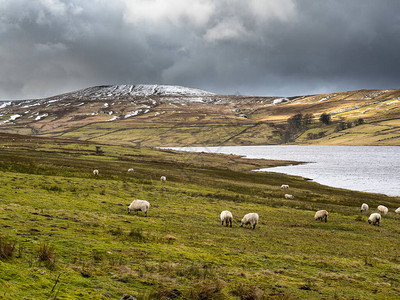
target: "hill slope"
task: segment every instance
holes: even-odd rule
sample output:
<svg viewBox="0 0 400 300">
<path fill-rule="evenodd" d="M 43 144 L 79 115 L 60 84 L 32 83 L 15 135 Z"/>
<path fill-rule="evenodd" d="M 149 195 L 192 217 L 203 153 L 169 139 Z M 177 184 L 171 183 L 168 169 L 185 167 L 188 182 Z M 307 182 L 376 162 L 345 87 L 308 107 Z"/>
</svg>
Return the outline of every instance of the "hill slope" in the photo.
<svg viewBox="0 0 400 300">
<path fill-rule="evenodd" d="M 0 274 L 1 298 L 8 299 L 180 299 L 394 299 L 400 298 L 399 217 L 393 210 L 400 206 L 400 198 L 331 188 L 296 177 L 281 174 L 245 171 L 270 164 L 267 160 L 252 161 L 228 155 L 181 153 L 142 148 L 102 145 L 103 155 L 96 155 L 95 144 L 89 142 L 0 134 Z M 362 202 L 368 203 L 372 213 L 380 203 L 390 208 L 379 227 L 367 224 L 368 214 L 360 214 L 359 209 Z M 127 215 L 127 207 L 134 198 L 147 199 L 151 204 L 147 218 L 143 213 Z M 255 230 L 240 227 L 240 220 L 247 212 L 257 212 L 261 218 Z M 234 214 L 233 228 L 221 226 L 219 213 L 227 209 Z M 313 217 L 318 209 L 327 209 L 330 215 L 327 223 L 316 222 Z M 279 186 L 283 183 L 289 184 L 295 199 L 287 200 Z M 160 175 L 167 175 L 166 183 L 159 182 Z M 94 167 L 100 170 L 99 177 L 92 174 Z M 134 173 L 127 173 L 128 168 L 134 168 Z"/>
<path fill-rule="evenodd" d="M 228 145 L 280 144 L 287 142 L 302 144 L 380 145 L 400 145 L 400 90 L 365 90 L 285 98 L 279 97 L 263 97 L 219 95 L 196 89 L 174 86 L 150 85 L 118 85 L 94 87 L 43 99 L 0 102 L 0 130 L 4 132 L 88 140 L 106 143 L 148 146 Z M 287 137 L 287 120 L 295 114 L 312 115 L 311 123 Z M 317 120 L 322 113 L 330 114 L 332 122 L 325 126 Z M 363 123 L 357 123 L 361 117 Z"/>
</svg>

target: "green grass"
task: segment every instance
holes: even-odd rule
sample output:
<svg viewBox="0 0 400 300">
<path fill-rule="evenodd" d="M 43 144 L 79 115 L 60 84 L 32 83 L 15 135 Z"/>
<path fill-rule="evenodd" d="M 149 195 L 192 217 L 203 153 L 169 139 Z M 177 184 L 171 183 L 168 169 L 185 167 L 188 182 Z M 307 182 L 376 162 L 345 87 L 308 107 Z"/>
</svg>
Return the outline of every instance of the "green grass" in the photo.
<svg viewBox="0 0 400 300">
<path fill-rule="evenodd" d="M 390 120 L 377 121 L 366 124 L 351 127 L 344 130 L 338 131 L 335 130 L 337 124 L 336 122 L 329 125 L 310 129 L 304 132 L 296 141 L 296 143 L 303 144 L 302 143 L 324 145 L 397 145 L 400 138 L 400 133 L 399 118 Z M 311 133 L 315 134 L 322 131 L 327 135 L 321 138 L 309 140 L 306 134 Z"/>
<path fill-rule="evenodd" d="M 400 297 L 400 260 L 398 256 L 400 217 L 394 214 L 394 209 L 400 206 L 400 198 L 330 188 L 296 177 L 270 173 L 251 172 L 250 169 L 273 164 L 266 161 L 249 161 L 236 157 L 205 154 L 187 154 L 149 149 L 101 145 L 105 155 L 95 155 L 95 144 L 48 139 L 0 136 L 0 240 L 16 246 L 11 254 L 0 259 L 0 299 L 120 299 L 125 296 L 134 295 L 139 299 L 165 299 L 177 297 L 187 299 L 298 299 L 303 298 L 326 299 L 394 299 Z M 367 223 L 368 214 L 360 215 L 359 208 L 362 202 L 369 203 L 372 212 L 380 203 L 389 206 L 389 214 L 383 218 L 380 228 Z M 142 213 L 127 215 L 127 207 L 134 198 L 147 199 L 151 204 L 147 219 Z M 248 212 L 257 212 L 260 216 L 260 222 L 255 230 L 239 227 L 241 217 Z M 233 229 L 221 226 L 218 214 L 227 208 L 234 214 Z M 314 222 L 314 211 L 326 208 L 329 212 L 328 223 Z M 293 200 L 285 200 L 280 186 L 283 182 L 290 185 L 290 192 L 297 197 Z M 95 168 L 100 170 L 99 177 L 94 177 L 91 171 Z M 167 182 L 161 183 L 158 178 L 162 175 L 167 175 Z M 136 170 L 132 175 L 126 172 L 131 166 Z"/>
</svg>

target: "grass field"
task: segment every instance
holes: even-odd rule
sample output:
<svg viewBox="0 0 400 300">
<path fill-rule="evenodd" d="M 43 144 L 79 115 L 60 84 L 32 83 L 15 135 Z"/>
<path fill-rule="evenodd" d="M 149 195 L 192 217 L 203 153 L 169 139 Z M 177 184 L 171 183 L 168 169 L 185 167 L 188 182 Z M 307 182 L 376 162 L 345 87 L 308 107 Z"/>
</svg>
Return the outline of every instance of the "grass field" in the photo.
<svg viewBox="0 0 400 300">
<path fill-rule="evenodd" d="M 400 299 L 400 264 L 399 251 L 400 217 L 393 212 L 400 204 L 400 198 L 330 188 L 296 177 L 272 173 L 251 172 L 252 169 L 286 163 L 257 160 L 252 161 L 230 155 L 194 154 L 119 146 L 100 145 L 104 153 L 96 156 L 95 143 L 0 134 L 0 295 L 2 299 L 126 299 L 130 296 L 143 299 Z M 134 198 L 149 200 L 151 204 L 147 219 L 142 213 L 127 215 L 127 207 Z M 384 216 L 380 227 L 369 225 L 366 218 L 380 203 L 389 207 L 389 214 Z M 255 230 L 240 227 L 240 218 L 249 211 L 260 214 L 260 222 Z M 233 228 L 221 226 L 218 213 L 227 209 L 234 214 Z M 327 223 L 316 222 L 313 218 L 315 210 L 327 209 L 330 215 Z M 295 195 L 295 200 L 285 200 L 280 186 L 284 183 L 290 185 L 289 193 Z M 359 208 L 364 201 L 370 205 L 369 214 L 360 215 Z M 167 175 L 167 183 L 159 182 L 160 175 Z M 95 178 L 92 169 L 98 169 L 101 173 Z M 127 173 L 128 168 L 135 168 L 134 173 Z"/>
</svg>

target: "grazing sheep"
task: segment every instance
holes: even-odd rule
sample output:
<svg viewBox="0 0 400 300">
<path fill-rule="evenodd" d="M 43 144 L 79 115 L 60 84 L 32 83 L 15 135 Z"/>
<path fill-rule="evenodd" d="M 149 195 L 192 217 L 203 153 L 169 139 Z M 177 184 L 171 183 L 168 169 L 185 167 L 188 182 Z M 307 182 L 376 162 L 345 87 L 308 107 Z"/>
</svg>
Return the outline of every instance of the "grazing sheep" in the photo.
<svg viewBox="0 0 400 300">
<path fill-rule="evenodd" d="M 242 218 L 241 223 L 241 227 L 243 227 L 243 225 L 249 225 L 253 227 L 254 230 L 255 228 L 258 223 L 259 219 L 259 215 L 256 213 L 248 213 Z"/>
<path fill-rule="evenodd" d="M 327 222 L 328 214 L 329 213 L 325 210 L 320 210 L 318 211 L 317 211 L 314 217 L 315 220 L 320 220 L 321 222 L 323 221 Z"/>
<path fill-rule="evenodd" d="M 284 195 L 285 199 L 294 199 L 294 195 L 288 194 L 286 194 Z"/>
<path fill-rule="evenodd" d="M 130 213 L 132 211 L 136 211 L 138 215 L 138 211 L 141 210 L 145 215 L 146 218 L 147 216 L 147 211 L 149 210 L 150 204 L 148 201 L 144 200 L 140 200 L 136 199 L 129 205 L 128 209 L 128 213 Z"/>
<path fill-rule="evenodd" d="M 368 221 L 369 224 L 378 225 L 379 227 L 381 219 L 381 215 L 378 213 L 372 213 L 369 218 Z"/>
<path fill-rule="evenodd" d="M 388 208 L 382 205 L 379 205 L 377 208 L 379 212 L 385 214 L 385 216 L 388 212 Z"/>
<path fill-rule="evenodd" d="M 96 168 L 94 171 L 93 169 L 93 174 L 96 176 L 100 175 L 99 174 L 99 172 Z"/>
<path fill-rule="evenodd" d="M 130 173 L 134 172 L 134 169 L 133 168 L 129 168 L 128 171 L 128 173 Z"/>
<path fill-rule="evenodd" d="M 289 189 L 289 185 L 286 184 L 282 184 L 281 187 L 281 189 Z"/>
<path fill-rule="evenodd" d="M 363 212 L 364 212 L 368 211 L 369 207 L 368 204 L 364 203 L 361 205 L 361 207 L 360 211 Z"/>
<path fill-rule="evenodd" d="M 225 221 L 226 225 L 227 227 L 229 222 L 229 226 L 232 227 L 232 223 L 233 219 L 232 213 L 229 211 L 225 211 L 227 210 L 223 211 L 222 211 L 220 215 L 221 223 L 223 226 Z"/>
<path fill-rule="evenodd" d="M 400 214 L 400 207 L 396 209 L 395 212 L 396 214 Z"/>
<path fill-rule="evenodd" d="M 166 182 L 166 177 L 165 176 L 161 176 L 160 179 L 161 182 Z"/>
</svg>

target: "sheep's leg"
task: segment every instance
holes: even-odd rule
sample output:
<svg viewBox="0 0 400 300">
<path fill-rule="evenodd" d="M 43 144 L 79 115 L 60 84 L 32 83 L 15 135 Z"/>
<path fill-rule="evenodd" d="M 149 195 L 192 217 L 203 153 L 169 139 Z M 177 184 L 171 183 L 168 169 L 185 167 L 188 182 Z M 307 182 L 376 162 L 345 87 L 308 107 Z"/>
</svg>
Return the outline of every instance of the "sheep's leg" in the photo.
<svg viewBox="0 0 400 300">
<path fill-rule="evenodd" d="M 255 229 L 256 225 L 255 223 L 253 226 L 253 231 Z"/>
<path fill-rule="evenodd" d="M 147 210 L 145 213 L 145 217 L 147 217 Z"/>
<path fill-rule="evenodd" d="M 222 220 L 221 225 L 223 225 L 224 221 L 223 222 Z"/>
<path fill-rule="evenodd" d="M 232 220 L 230 220 L 230 227 L 232 227 Z"/>
</svg>

